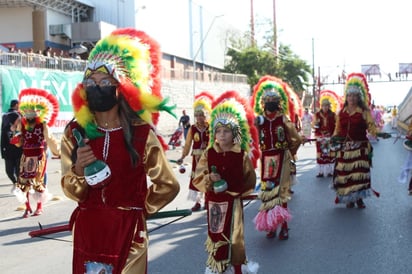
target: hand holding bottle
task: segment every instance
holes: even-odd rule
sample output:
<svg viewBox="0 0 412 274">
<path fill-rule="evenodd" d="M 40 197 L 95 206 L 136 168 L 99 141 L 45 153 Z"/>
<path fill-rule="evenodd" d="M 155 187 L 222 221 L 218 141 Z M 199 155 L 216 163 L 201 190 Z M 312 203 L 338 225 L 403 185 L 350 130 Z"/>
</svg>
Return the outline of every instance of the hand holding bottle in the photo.
<svg viewBox="0 0 412 274">
<path fill-rule="evenodd" d="M 210 175 L 211 180 L 214 182 L 213 185 L 213 189 L 215 193 L 220 193 L 226 191 L 228 187 L 227 183 L 225 180 L 221 179 L 220 175 L 217 173 L 217 169 L 216 166 L 211 166 L 211 170 L 212 172 Z"/>
<path fill-rule="evenodd" d="M 77 150 L 77 158 L 75 167 L 77 175 L 84 175 L 87 182 L 90 186 L 95 187 L 101 187 L 107 184 L 111 176 L 111 171 L 109 167 L 106 163 L 102 161 L 97 159 L 93 153 L 90 146 L 86 145 L 83 138 L 80 133 L 77 129 L 73 129 L 73 134 L 76 140 L 79 147 Z"/>
</svg>

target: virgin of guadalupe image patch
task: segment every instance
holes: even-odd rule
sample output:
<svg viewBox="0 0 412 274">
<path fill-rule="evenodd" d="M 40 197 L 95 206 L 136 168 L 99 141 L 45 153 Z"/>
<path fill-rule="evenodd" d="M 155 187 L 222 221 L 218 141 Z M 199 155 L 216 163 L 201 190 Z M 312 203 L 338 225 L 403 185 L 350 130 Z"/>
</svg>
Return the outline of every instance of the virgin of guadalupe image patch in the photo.
<svg viewBox="0 0 412 274">
<path fill-rule="evenodd" d="M 210 201 L 209 204 L 209 209 L 210 207 L 208 219 L 209 217 L 210 231 L 213 233 L 222 233 L 224 228 L 224 224 L 226 217 L 228 206 L 228 202 L 214 202 Z"/>
</svg>

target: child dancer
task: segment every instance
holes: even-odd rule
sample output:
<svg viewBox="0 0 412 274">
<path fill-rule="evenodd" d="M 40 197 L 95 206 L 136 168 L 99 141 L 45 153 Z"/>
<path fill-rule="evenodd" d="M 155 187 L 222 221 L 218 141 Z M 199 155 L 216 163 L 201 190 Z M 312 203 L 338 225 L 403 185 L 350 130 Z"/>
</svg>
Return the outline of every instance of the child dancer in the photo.
<svg viewBox="0 0 412 274">
<path fill-rule="evenodd" d="M 239 95 L 233 92 L 226 92 L 219 97 L 213 107 L 211 118 L 209 146 L 199 161 L 193 182 L 199 190 L 206 193 L 208 229 L 208 236 L 205 244 L 208 255 L 206 273 L 257 273 L 258 263 L 247 262 L 244 239 L 243 206 L 241 197 L 254 191 L 256 180 L 256 176 L 252 160 L 248 156 L 249 147 L 251 140 L 250 129 L 245 111 L 246 106 L 240 103 Z"/>
</svg>

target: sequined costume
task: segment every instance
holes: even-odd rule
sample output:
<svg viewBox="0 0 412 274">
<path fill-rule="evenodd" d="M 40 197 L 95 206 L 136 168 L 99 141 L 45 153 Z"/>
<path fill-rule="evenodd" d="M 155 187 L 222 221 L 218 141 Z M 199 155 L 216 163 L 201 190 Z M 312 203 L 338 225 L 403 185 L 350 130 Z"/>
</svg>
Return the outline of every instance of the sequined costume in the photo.
<svg viewBox="0 0 412 274">
<path fill-rule="evenodd" d="M 62 141 L 62 170 L 64 175 L 61 182 L 64 193 L 70 198 L 78 202 L 78 206 L 72 215 L 71 220 L 74 240 L 73 273 L 85 273 L 85 268 L 104 267 L 111 269 L 112 273 L 146 273 L 147 251 L 148 239 L 146 228 L 146 216 L 155 213 L 175 198 L 178 192 L 179 185 L 169 164 L 164 155 L 163 150 L 156 136 L 147 124 L 134 125 L 134 147 L 143 158 L 136 168 L 132 168 L 129 154 L 124 143 L 123 132 L 122 128 L 109 132 L 99 131 L 110 136 L 110 144 L 106 161 L 112 172 L 111 180 L 104 188 L 93 188 L 88 185 L 83 177 L 78 176 L 71 171 L 72 161 L 71 157 L 75 142 L 71 134 L 71 128 L 78 126 L 74 123 L 66 131 Z M 98 158 L 103 160 L 104 137 L 90 140 L 89 144 Z M 146 172 L 152 183 L 148 188 L 146 178 Z"/>
</svg>

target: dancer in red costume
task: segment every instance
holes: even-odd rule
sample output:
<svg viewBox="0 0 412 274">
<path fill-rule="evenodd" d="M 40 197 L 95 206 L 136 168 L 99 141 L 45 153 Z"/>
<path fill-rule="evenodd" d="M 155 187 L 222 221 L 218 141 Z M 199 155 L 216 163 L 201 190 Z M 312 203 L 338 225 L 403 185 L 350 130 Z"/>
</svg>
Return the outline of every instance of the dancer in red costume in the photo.
<svg viewBox="0 0 412 274">
<path fill-rule="evenodd" d="M 287 92 L 288 88 L 286 83 L 276 77 L 270 76 L 266 76 L 261 78 L 254 88 L 252 104 L 254 109 L 255 114 L 257 114 L 256 123 L 258 128 L 260 141 L 261 157 L 261 191 L 259 195 L 262 202 L 255 220 L 256 229 L 260 231 L 266 231 L 268 239 L 276 236 L 277 227 L 281 226 L 279 237 L 280 240 L 285 240 L 289 238 L 288 227 L 288 222 L 291 217 L 287 208 L 287 203 L 291 198 L 292 169 L 296 156 L 297 151 L 302 141 L 301 137 L 296 130 L 294 123 L 290 120 L 288 116 L 294 117 L 293 104 Z"/>
<path fill-rule="evenodd" d="M 49 148 L 54 156 L 60 157 L 60 149 L 57 141 L 49 131 L 49 127 L 53 124 L 58 114 L 59 106 L 56 97 L 44 90 L 40 89 L 29 88 L 21 91 L 19 95 L 19 111 L 22 115 L 21 123 L 17 123 L 17 128 L 12 127 L 15 132 L 12 142 L 18 146 L 22 146 L 23 152 L 20 163 L 20 169 L 18 182 L 14 193 L 21 202 L 25 202 L 26 208 L 22 218 L 28 218 L 32 212 L 34 217 L 43 213 L 43 205 L 51 196 L 46 187 L 44 180 L 47 163 L 46 149 Z M 30 203 L 30 193 L 33 197 L 37 204 L 36 210 L 33 213 Z"/>
<path fill-rule="evenodd" d="M 196 201 L 191 211 L 197 211 L 201 210 L 203 201 L 203 193 L 198 191 L 192 184 L 197 164 L 203 152 L 206 148 L 209 142 L 209 126 L 208 119 L 210 118 L 211 106 L 213 99 L 213 95 L 206 91 L 204 91 L 195 96 L 195 101 L 193 105 L 195 120 L 196 122 L 190 126 L 186 139 L 181 158 L 177 160 L 177 164 L 182 164 L 184 159 L 189 153 L 191 150 L 192 158 L 192 171 L 190 177 L 188 200 Z"/>
<path fill-rule="evenodd" d="M 243 207 L 241 197 L 253 192 L 256 182 L 256 176 L 253 162 L 256 162 L 255 155 L 247 152 L 251 152 L 250 145 L 257 144 L 257 135 L 252 133 L 249 126 L 253 126 L 253 119 L 248 119 L 247 112 L 252 113 L 246 102 L 235 91 L 228 91 L 215 100 L 212 107 L 209 148 L 202 155 L 198 163 L 193 184 L 206 195 L 208 227 L 208 236 L 205 244 L 208 254 L 206 273 L 257 273 L 259 264 L 247 261 L 244 240 Z"/>
<path fill-rule="evenodd" d="M 313 123 L 314 133 L 316 140 L 316 160 L 318 165 L 319 171 L 317 177 L 322 177 L 326 176 L 331 177 L 333 176 L 333 168 L 335 157 L 335 153 L 330 148 L 330 139 L 333 134 L 335 128 L 336 120 L 336 116 L 335 112 L 338 105 L 338 111 L 341 107 L 338 97 L 333 91 L 325 90 L 320 92 L 321 109 L 315 113 Z M 333 111 L 331 101 L 333 101 Z"/>
<path fill-rule="evenodd" d="M 343 108 L 337 116 L 336 125 L 332 140 L 333 146 L 336 151 L 336 157 L 335 170 L 333 178 L 333 186 L 336 193 L 335 203 L 345 203 L 347 208 L 353 208 L 357 204 L 358 208 L 366 208 L 363 199 L 369 197 L 373 192 L 376 196 L 380 195 L 371 188 L 371 180 L 372 152 L 373 148 L 370 143 L 367 137 L 367 133 L 375 137 L 377 134 L 375 123 L 371 116 L 369 108 L 370 102 L 370 97 L 369 90 L 365 75 L 361 73 L 351 73 L 347 79 L 345 87 L 345 102 Z"/>
<path fill-rule="evenodd" d="M 77 86 L 72 96 L 75 120 L 66 128 L 62 141 L 62 185 L 65 195 L 78 202 L 78 206 L 73 213 L 70 222 L 73 235 L 73 273 L 143 273 L 147 273 L 147 260 L 148 238 L 146 226 L 146 217 L 157 212 L 174 199 L 179 190 L 179 185 L 174 173 L 165 156 L 164 145 L 159 140 L 154 130 L 161 109 L 171 113 L 172 109 L 160 95 L 160 52 L 158 44 L 143 32 L 132 29 L 118 29 L 98 42 L 90 54 L 83 82 Z M 103 161 L 110 169 L 111 175 L 97 185 L 91 185 L 83 169 L 97 160 Z M 72 129 L 80 130 L 85 138 L 86 146 L 77 146 Z M 148 187 L 147 176 L 152 183 Z"/>
</svg>

